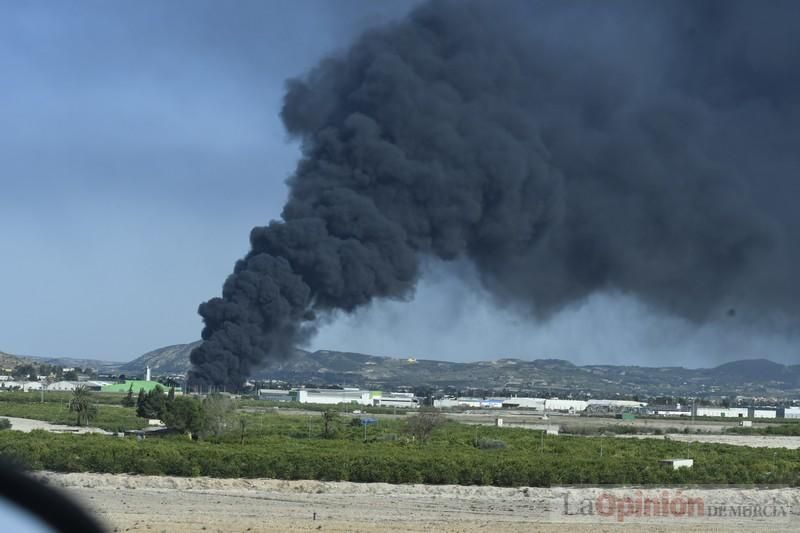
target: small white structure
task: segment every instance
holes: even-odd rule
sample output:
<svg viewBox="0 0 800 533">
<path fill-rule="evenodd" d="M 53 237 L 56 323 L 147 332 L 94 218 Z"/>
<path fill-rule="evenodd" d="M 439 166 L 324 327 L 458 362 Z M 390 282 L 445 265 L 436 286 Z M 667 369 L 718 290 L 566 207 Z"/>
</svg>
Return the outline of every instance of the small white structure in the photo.
<svg viewBox="0 0 800 533">
<path fill-rule="evenodd" d="M 148 366 L 146 366 L 146 370 L 145 381 L 151 381 L 151 369 L 148 364 Z"/>
<path fill-rule="evenodd" d="M 497 418 L 496 421 L 496 427 L 503 427 L 503 419 L 501 418 Z"/>
<path fill-rule="evenodd" d="M 752 427 L 752 421 L 750 420 L 742 420 L 739 422 L 739 426 L 742 427 Z"/>
<path fill-rule="evenodd" d="M 691 468 L 693 465 L 693 459 L 679 459 L 665 459 L 658 462 L 663 466 L 675 470 L 682 468 Z"/>
</svg>

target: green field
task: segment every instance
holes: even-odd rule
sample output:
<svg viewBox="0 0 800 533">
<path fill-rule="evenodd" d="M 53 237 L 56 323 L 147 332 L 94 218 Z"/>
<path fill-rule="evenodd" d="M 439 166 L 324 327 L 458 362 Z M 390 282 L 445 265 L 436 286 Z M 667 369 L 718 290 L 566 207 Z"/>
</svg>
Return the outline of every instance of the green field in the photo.
<svg viewBox="0 0 800 533">
<path fill-rule="evenodd" d="M 76 415 L 69 411 L 68 404 L 72 393 L 64 392 L 50 392 L 45 394 L 45 402 L 41 403 L 40 394 L 4 392 L 0 394 L 0 417 L 5 416 L 35 419 L 59 424 L 76 425 Z M 112 395 L 116 401 L 112 404 L 104 394 L 95 393 L 91 396 L 97 404 L 97 415 L 90 425 L 110 431 L 122 431 L 132 429 L 137 429 L 147 426 L 147 420 L 136 417 L 135 408 L 125 408 L 120 405 L 120 394 Z"/>
<path fill-rule="evenodd" d="M 543 437 L 540 432 L 523 429 L 468 426 L 449 421 L 436 429 L 427 443 L 421 444 L 405 432 L 406 420 L 382 420 L 364 430 L 343 416 L 334 434 L 324 439 L 321 415 L 286 415 L 275 413 L 240 413 L 228 432 L 194 441 L 182 435 L 142 440 L 95 435 L 61 435 L 37 431 L 27 434 L 0 430 L 0 455 L 30 468 L 68 472 L 83 471 L 161 475 L 337 480 L 372 482 L 521 486 L 546 486 L 562 484 L 730 483 L 743 484 L 787 484 L 800 487 L 800 450 L 769 450 L 713 444 L 691 444 L 688 455 L 696 461 L 693 468 L 674 471 L 659 467 L 658 459 L 688 456 L 686 444 L 672 441 L 557 436 Z"/>
</svg>

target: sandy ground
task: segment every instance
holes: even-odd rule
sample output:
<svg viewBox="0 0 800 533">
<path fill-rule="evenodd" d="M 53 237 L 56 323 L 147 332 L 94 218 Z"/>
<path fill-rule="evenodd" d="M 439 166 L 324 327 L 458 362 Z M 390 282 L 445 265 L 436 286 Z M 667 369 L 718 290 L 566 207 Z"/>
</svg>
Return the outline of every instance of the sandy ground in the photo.
<svg viewBox="0 0 800 533">
<path fill-rule="evenodd" d="M 680 442 L 715 443 L 740 446 L 795 449 L 800 449 L 800 437 L 789 436 L 737 435 L 701 434 L 671 434 L 667 435 L 618 435 L 619 438 L 646 438 L 663 439 L 667 437 L 671 440 Z"/>
<path fill-rule="evenodd" d="M 636 494 L 636 489 L 568 488 L 515 488 L 371 484 L 336 482 L 187 478 L 98 474 L 70 474 L 38 473 L 50 483 L 61 487 L 96 512 L 112 531 L 323 531 L 344 532 L 433 531 L 452 532 L 505 531 L 513 532 L 552 531 L 576 533 L 606 531 L 795 531 L 800 514 L 800 489 L 745 489 L 729 488 L 669 489 L 674 502 L 676 495 L 704 499 L 705 510 L 702 516 L 676 515 L 656 518 L 621 515 L 621 504 L 617 512 L 597 511 L 590 515 L 584 510 L 612 494 L 619 498 Z M 646 494 L 660 494 L 655 488 Z"/>
<path fill-rule="evenodd" d="M 85 433 L 89 432 L 93 433 L 112 434 L 99 428 L 93 427 L 82 427 L 54 424 L 43 421 L 24 418 L 2 416 L 2 418 L 8 419 L 11 423 L 10 429 L 25 432 L 29 432 L 36 429 L 42 429 L 54 432 Z"/>
</svg>

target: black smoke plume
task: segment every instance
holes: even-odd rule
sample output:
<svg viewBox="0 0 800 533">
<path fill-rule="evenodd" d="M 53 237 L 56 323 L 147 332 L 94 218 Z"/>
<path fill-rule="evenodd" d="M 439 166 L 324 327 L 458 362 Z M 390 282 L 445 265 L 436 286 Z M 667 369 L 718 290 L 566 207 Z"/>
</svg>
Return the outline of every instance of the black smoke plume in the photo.
<svg viewBox="0 0 800 533">
<path fill-rule="evenodd" d="M 367 32 L 343 54 L 326 59 L 303 79 L 290 80 L 281 116 L 289 133 L 302 141 L 303 157 L 289 182 L 290 194 L 280 220 L 251 230 L 251 249 L 224 284 L 223 294 L 201 305 L 204 343 L 191 354 L 193 381 L 238 387 L 253 369 L 288 354 L 313 333 L 316 321 L 336 310 L 349 312 L 378 298 L 411 298 L 423 256 L 473 261 L 486 287 L 499 299 L 545 316 L 595 291 L 612 290 L 635 295 L 656 308 L 697 321 L 724 315 L 734 308 L 796 315 L 798 292 L 792 270 L 798 256 L 797 219 L 800 86 L 799 2 L 668 1 L 664 2 L 477 2 L 445 1 L 423 4 L 401 21 Z"/>
</svg>

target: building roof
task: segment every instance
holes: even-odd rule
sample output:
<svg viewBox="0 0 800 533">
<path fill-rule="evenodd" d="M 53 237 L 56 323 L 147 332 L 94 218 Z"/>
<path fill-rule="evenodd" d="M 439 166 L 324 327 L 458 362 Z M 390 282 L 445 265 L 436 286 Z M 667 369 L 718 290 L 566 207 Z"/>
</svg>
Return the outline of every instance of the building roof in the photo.
<svg viewBox="0 0 800 533">
<path fill-rule="evenodd" d="M 126 393 L 132 388 L 134 394 L 138 394 L 139 390 L 143 389 L 146 393 L 158 386 L 167 391 L 168 387 L 156 381 L 134 380 L 127 380 L 123 383 L 117 383 L 110 385 L 104 386 L 101 388 L 101 392 L 121 392 Z"/>
</svg>

